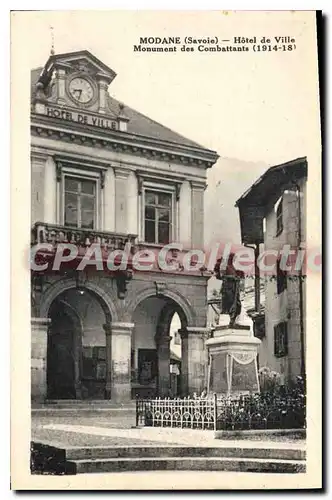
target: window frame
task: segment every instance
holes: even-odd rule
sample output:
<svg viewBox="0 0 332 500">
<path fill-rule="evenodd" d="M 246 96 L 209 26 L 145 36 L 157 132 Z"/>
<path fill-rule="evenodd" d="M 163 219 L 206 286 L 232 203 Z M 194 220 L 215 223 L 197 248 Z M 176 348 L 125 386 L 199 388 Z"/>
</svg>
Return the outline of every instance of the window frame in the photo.
<svg viewBox="0 0 332 500">
<path fill-rule="evenodd" d="M 276 262 L 276 276 L 277 294 L 279 295 L 284 292 L 287 288 L 287 271 L 280 269 L 280 264 L 281 260 L 279 257 Z"/>
<path fill-rule="evenodd" d="M 282 321 L 274 326 L 274 353 L 275 357 L 280 358 L 284 357 L 288 355 L 288 321 Z M 283 340 L 281 343 L 281 339 Z"/>
<path fill-rule="evenodd" d="M 64 210 L 63 208 L 64 225 L 67 227 L 73 227 L 70 224 L 66 223 L 66 194 L 70 194 L 76 197 L 77 204 L 77 225 L 72 228 L 75 229 L 94 230 L 96 226 L 97 210 L 97 185 L 95 180 L 88 179 L 84 179 L 81 177 L 72 176 L 67 174 L 64 178 Z M 93 200 L 93 213 L 92 228 L 87 227 L 83 227 L 82 220 L 83 219 L 82 214 L 82 199 L 85 195 L 88 198 Z M 66 179 L 71 179 L 77 182 L 79 187 L 77 191 L 71 191 L 66 188 Z M 82 182 L 85 181 L 92 183 L 94 192 L 91 194 L 82 192 Z"/>
<path fill-rule="evenodd" d="M 79 227 L 73 228 L 73 230 L 94 231 L 101 229 L 102 216 L 101 189 L 101 185 L 100 172 L 76 168 L 68 166 L 63 166 L 61 170 L 60 189 L 57 197 L 58 199 L 58 224 L 65 226 L 65 183 L 66 177 L 76 178 L 78 181 L 87 180 L 95 182 L 95 206 L 94 223 L 92 229 Z"/>
<path fill-rule="evenodd" d="M 163 246 L 170 243 L 176 239 L 178 224 L 178 213 L 176 195 L 176 187 L 171 185 L 162 184 L 154 182 L 148 181 L 144 181 L 142 188 L 142 191 L 140 199 L 141 200 L 140 213 L 140 224 L 139 231 L 140 239 L 144 244 L 149 245 Z M 150 242 L 146 242 L 145 227 L 145 211 L 146 203 L 145 203 L 147 191 L 151 191 L 157 193 L 163 193 L 171 195 L 170 218 L 170 234 L 168 243 Z"/>
</svg>

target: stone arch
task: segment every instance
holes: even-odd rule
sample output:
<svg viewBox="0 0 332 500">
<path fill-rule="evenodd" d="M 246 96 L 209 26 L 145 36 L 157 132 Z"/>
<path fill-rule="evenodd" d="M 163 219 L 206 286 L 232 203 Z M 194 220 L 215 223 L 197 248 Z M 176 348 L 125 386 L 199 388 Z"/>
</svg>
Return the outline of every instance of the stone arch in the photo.
<svg viewBox="0 0 332 500">
<path fill-rule="evenodd" d="M 72 331 L 72 340 L 70 352 L 73 365 L 73 379 L 72 377 L 73 388 L 76 398 L 81 399 L 81 390 L 80 375 L 82 367 L 82 359 L 80 353 L 82 346 L 83 323 L 79 314 L 71 304 L 65 300 L 61 299 L 61 294 L 56 297 L 51 304 L 48 314 L 50 315 L 51 323 L 48 332 L 46 364 L 47 396 L 52 399 L 54 396 L 54 386 L 58 386 L 58 380 L 56 375 L 53 375 L 54 359 L 52 363 L 52 358 L 54 355 L 54 345 L 51 339 L 54 333 L 58 334 L 59 330 L 57 328 L 55 333 L 53 329 L 54 323 L 52 322 L 57 320 L 59 311 L 68 317 L 73 328 Z"/>
<path fill-rule="evenodd" d="M 78 324 L 81 331 L 83 330 L 83 326 L 81 317 L 72 305 L 66 301 L 61 299 L 61 300 L 58 301 L 65 306 L 67 314 L 71 317 L 74 323 Z M 55 302 L 54 300 L 51 305 Z"/>
<path fill-rule="evenodd" d="M 187 325 L 196 326 L 196 314 L 193 308 L 187 299 L 177 291 L 171 290 L 166 288 L 157 296 L 159 297 L 173 300 L 179 307 L 180 316 L 183 313 Z M 132 321 L 133 315 L 138 305 L 143 301 L 148 298 L 152 297 L 156 297 L 156 291 L 154 287 L 149 287 L 144 289 L 135 295 L 134 299 L 129 303 L 128 308 L 128 315 L 130 316 L 129 320 Z"/>
<path fill-rule="evenodd" d="M 64 280 L 60 280 L 50 286 L 41 297 L 40 312 L 40 317 L 45 318 L 47 317 L 52 303 L 62 292 L 77 287 L 75 279 L 66 279 Z M 81 287 L 93 293 L 96 297 L 104 311 L 107 322 L 119 322 L 118 312 L 112 300 L 112 298 L 102 287 L 91 281 L 86 283 Z"/>
<path fill-rule="evenodd" d="M 165 335 L 167 335 L 170 330 L 171 325 L 175 312 L 179 316 L 181 323 L 181 330 L 185 330 L 188 325 L 187 323 L 187 319 L 183 311 L 180 307 L 174 307 L 173 303 L 166 303 L 159 315 L 157 327 L 156 338 L 161 338 Z"/>
</svg>

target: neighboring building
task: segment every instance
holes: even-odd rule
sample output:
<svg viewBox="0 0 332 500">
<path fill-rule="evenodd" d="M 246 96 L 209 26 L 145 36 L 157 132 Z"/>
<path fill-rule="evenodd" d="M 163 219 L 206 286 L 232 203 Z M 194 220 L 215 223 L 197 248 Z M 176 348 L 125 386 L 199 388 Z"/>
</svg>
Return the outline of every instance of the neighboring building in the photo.
<svg viewBox="0 0 332 500">
<path fill-rule="evenodd" d="M 31 131 L 32 243 L 49 245 L 37 256 L 45 265 L 45 271 L 32 271 L 32 344 L 31 377 L 33 400 L 74 399 L 111 399 L 118 402 L 126 401 L 137 395 L 170 395 L 170 325 L 175 312 L 181 320 L 181 390 L 183 394 L 201 392 L 204 386 L 204 341 L 206 333 L 206 294 L 208 276 L 203 271 L 163 270 L 155 263 L 149 271 L 136 271 L 133 262 L 139 251 L 148 260 L 170 241 L 184 244 L 183 252 L 168 251 L 166 259 L 169 264 L 184 257 L 190 249 L 203 249 L 204 192 L 206 185 L 206 171 L 217 161 L 217 154 L 185 138 L 117 101 L 108 94 L 108 87 L 117 74 L 87 51 L 50 56 L 44 67 L 32 71 Z M 51 270 L 55 252 L 61 242 L 74 244 L 78 251 L 78 257 L 57 271 Z M 109 271 L 105 263 L 113 250 L 123 250 L 128 242 L 132 245 L 127 269 Z M 91 265 L 80 271 L 76 267 L 93 242 L 102 247 L 102 272 Z"/>
<path fill-rule="evenodd" d="M 286 244 L 298 254 L 300 249 L 305 249 L 306 233 L 306 198 L 307 158 L 300 158 L 289 162 L 269 168 L 235 204 L 239 209 L 243 244 L 254 247 L 256 259 L 262 250 L 273 250 L 279 253 Z M 305 282 L 303 269 L 299 272 L 293 271 L 288 272 L 280 268 L 280 258 L 275 258 L 275 273 L 268 273 L 264 276 L 256 276 L 255 285 L 255 305 L 249 312 L 254 322 L 254 332 L 262 341 L 259 353 L 259 366 L 268 366 L 282 375 L 285 381 L 292 380 L 299 375 L 305 376 Z M 260 283 L 263 279 L 265 283 L 265 302 L 263 307 L 260 297 Z"/>
</svg>

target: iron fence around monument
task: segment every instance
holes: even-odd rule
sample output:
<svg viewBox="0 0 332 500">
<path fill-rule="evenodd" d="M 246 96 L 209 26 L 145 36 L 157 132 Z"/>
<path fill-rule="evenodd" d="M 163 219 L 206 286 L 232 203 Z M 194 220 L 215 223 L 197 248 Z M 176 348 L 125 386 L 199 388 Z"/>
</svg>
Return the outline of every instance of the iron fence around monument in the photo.
<svg viewBox="0 0 332 500">
<path fill-rule="evenodd" d="M 216 430 L 216 411 L 217 407 L 216 402 L 216 397 L 204 399 L 194 398 L 176 398 L 136 399 L 136 425 L 150 426 L 155 427 L 165 427 Z"/>
<path fill-rule="evenodd" d="M 202 399 L 198 398 L 178 398 L 136 399 L 136 426 L 185 428 L 207 430 L 250 430 L 283 429 L 305 429 L 305 397 L 301 394 L 289 394 L 279 395 L 266 393 L 268 394 L 255 394 L 225 397 L 217 397 L 216 395 Z"/>
</svg>

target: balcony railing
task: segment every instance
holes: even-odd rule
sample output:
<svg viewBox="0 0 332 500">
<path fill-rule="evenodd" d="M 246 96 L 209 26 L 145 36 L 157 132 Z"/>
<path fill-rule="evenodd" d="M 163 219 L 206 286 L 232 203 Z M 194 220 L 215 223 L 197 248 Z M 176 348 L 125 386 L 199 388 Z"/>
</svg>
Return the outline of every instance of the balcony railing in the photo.
<svg viewBox="0 0 332 500">
<path fill-rule="evenodd" d="M 55 247 L 60 243 L 66 243 L 75 245 L 79 247 L 87 247 L 93 244 L 99 244 L 103 250 L 110 252 L 114 250 L 123 250 L 128 242 L 131 244 L 131 253 L 134 253 L 135 249 L 135 241 L 138 235 L 102 231 L 96 230 L 76 228 L 72 228 L 60 225 L 37 222 L 34 225 L 32 229 L 32 245 L 46 243 L 51 244 Z"/>
<path fill-rule="evenodd" d="M 58 245 L 61 244 L 70 244 L 76 246 L 77 250 L 76 260 L 81 259 L 85 255 L 86 249 L 93 244 L 97 244 L 101 250 L 101 257 L 104 263 L 113 251 L 118 250 L 127 250 L 129 257 L 136 254 L 136 271 L 143 271 L 148 270 L 152 272 L 161 272 L 166 273 L 199 276 L 211 276 L 206 271 L 204 265 L 197 270 L 197 256 L 193 255 L 188 261 L 187 255 L 189 250 L 179 250 L 172 248 L 168 249 L 162 245 L 158 245 L 142 242 L 137 242 L 137 235 L 133 234 L 120 233 L 78 228 L 74 228 L 62 225 L 37 222 L 33 225 L 31 239 L 32 246 L 45 244 L 45 248 L 37 249 L 37 254 L 42 258 L 52 259 Z M 115 264 L 119 261 L 120 257 L 115 257 Z M 47 248 L 46 244 L 51 245 L 51 248 Z M 130 266 L 133 259 L 129 259 Z M 125 246 L 130 243 L 130 248 Z"/>
</svg>

